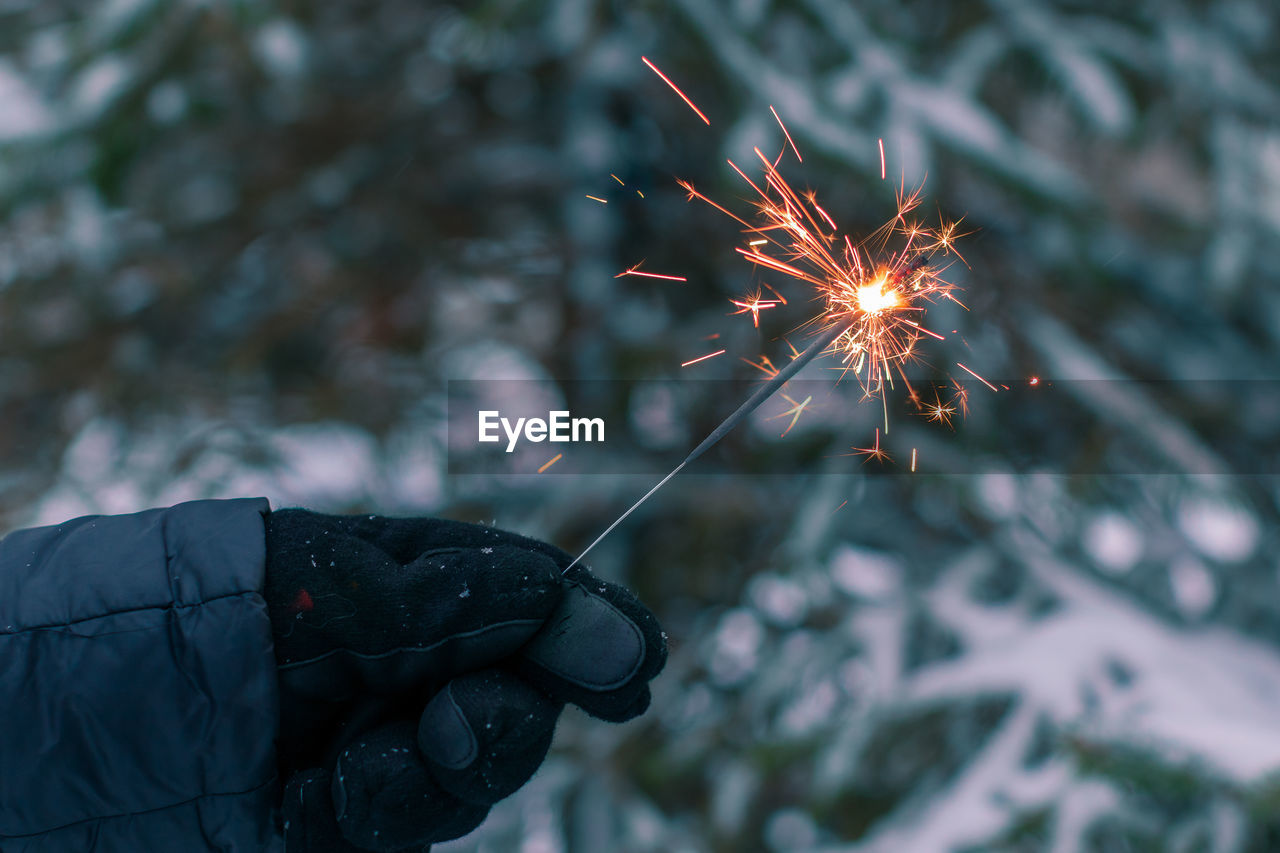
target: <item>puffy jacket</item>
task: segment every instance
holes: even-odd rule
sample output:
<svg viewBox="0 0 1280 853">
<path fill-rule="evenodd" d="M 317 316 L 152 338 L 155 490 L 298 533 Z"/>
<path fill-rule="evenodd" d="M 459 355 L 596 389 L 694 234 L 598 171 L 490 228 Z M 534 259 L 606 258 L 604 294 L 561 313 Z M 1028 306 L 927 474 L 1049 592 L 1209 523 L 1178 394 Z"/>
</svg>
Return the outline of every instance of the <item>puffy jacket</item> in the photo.
<svg viewBox="0 0 1280 853">
<path fill-rule="evenodd" d="M 0 540 L 0 852 L 5 853 L 148 853 L 269 850 L 276 844 L 273 809 L 279 795 L 275 751 L 278 722 L 278 688 L 270 622 L 262 594 L 265 564 L 264 499 L 192 502 L 128 515 L 85 517 L 54 526 L 17 531 Z"/>
</svg>

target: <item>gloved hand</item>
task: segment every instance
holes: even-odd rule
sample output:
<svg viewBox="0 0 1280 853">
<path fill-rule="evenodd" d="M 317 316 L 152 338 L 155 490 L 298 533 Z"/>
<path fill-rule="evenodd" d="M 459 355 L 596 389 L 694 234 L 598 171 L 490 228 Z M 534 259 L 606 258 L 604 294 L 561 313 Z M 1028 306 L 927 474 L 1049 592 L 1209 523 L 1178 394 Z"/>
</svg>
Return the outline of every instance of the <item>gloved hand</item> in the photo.
<svg viewBox="0 0 1280 853">
<path fill-rule="evenodd" d="M 460 837 L 480 825 L 491 805 L 521 787 L 543 761 L 562 705 L 571 701 L 599 719 L 622 722 L 644 712 L 650 701 L 648 683 L 666 663 L 665 639 L 653 615 L 626 589 L 594 577 L 582 565 L 561 576 L 572 557 L 548 544 L 492 528 L 444 520 L 323 515 L 293 508 L 268 514 L 266 596 L 273 629 L 281 690 L 280 766 L 286 783 L 282 804 L 286 853 L 423 850 L 432 842 Z"/>
</svg>

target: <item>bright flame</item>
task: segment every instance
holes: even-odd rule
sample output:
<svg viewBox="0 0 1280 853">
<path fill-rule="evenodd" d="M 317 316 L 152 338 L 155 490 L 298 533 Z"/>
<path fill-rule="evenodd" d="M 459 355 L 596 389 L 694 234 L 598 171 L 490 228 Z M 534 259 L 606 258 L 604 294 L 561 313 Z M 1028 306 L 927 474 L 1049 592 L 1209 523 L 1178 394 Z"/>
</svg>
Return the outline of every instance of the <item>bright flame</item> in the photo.
<svg viewBox="0 0 1280 853">
<path fill-rule="evenodd" d="M 901 307 L 903 303 L 900 294 L 896 289 L 886 288 L 886 278 L 883 274 L 871 283 L 856 288 L 854 301 L 858 309 L 866 314 L 874 314 L 884 311 L 888 311 Z"/>
</svg>

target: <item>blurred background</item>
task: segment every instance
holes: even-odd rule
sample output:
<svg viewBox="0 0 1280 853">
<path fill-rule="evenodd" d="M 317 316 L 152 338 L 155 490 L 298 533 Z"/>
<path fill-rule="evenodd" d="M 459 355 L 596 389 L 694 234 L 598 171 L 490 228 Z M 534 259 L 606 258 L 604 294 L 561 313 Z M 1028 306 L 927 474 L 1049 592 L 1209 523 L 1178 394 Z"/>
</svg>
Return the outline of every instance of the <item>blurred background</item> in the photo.
<svg viewBox="0 0 1280 853">
<path fill-rule="evenodd" d="M 475 833 L 439 851 L 1266 851 L 1280 848 L 1280 612 L 1276 554 L 1280 418 L 1280 14 L 1268 0 L 1193 2 L 843 0 L 497 0 L 452 6 L 403 0 L 215 2 L 0 0 L 0 513 L 6 529 L 199 497 L 266 494 L 274 505 L 482 520 L 579 550 L 655 481 L 653 476 L 574 473 L 570 455 L 543 475 L 448 475 L 445 428 L 447 380 L 609 380 L 605 420 L 631 426 L 674 462 L 740 401 L 741 383 L 714 384 L 692 413 L 651 380 L 758 378 L 739 357 L 786 359 L 780 336 L 805 317 L 803 298 L 755 328 L 727 302 L 766 280 L 734 253 L 737 225 L 679 190 L 677 176 L 738 207 L 746 192 L 724 161 L 782 149 L 773 104 L 806 159 L 785 171 L 856 237 L 893 215 L 895 179 L 926 182 L 926 212 L 964 220 L 966 261 L 950 271 L 969 310 L 930 315 L 950 335 L 927 348 L 938 366 L 961 361 L 1008 385 L 1039 376 L 1058 390 L 1043 402 L 974 390 L 953 431 L 891 403 L 887 474 L 842 453 L 870 443 L 879 406 L 804 418 L 782 439 L 777 401 L 719 447 L 744 473 L 693 471 L 672 482 L 591 554 L 596 572 L 632 585 L 664 622 L 672 653 L 648 716 L 615 728 L 567 711 L 546 768 Z M 708 128 L 639 61 L 643 53 L 676 79 L 712 121 Z M 613 276 L 640 261 L 686 284 Z M 925 461 L 962 459 L 965 475 L 931 475 Z M 682 370 L 681 362 L 722 347 L 727 355 Z M 915 476 L 903 465 L 908 447 L 922 450 Z M 884 139 L 890 180 L 881 182 L 878 139 Z"/>
</svg>

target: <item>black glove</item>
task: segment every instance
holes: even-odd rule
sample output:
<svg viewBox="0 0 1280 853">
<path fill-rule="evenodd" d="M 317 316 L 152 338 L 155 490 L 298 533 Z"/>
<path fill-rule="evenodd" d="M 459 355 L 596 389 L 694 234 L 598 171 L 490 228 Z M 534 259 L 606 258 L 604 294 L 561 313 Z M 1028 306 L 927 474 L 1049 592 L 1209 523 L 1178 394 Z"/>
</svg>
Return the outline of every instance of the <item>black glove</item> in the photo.
<svg viewBox="0 0 1280 853">
<path fill-rule="evenodd" d="M 282 804 L 286 853 L 423 850 L 432 842 L 460 837 L 480 825 L 491 805 L 525 784 L 545 757 L 562 704 L 569 700 L 600 719 L 621 722 L 641 714 L 649 705 L 648 683 L 666 663 L 665 639 L 654 617 L 627 589 L 595 578 L 580 564 L 562 576 L 572 557 L 551 545 L 492 528 L 443 520 L 322 515 L 294 508 L 268 514 L 266 596 L 273 629 L 281 690 L 280 766 L 286 785 Z"/>
</svg>

